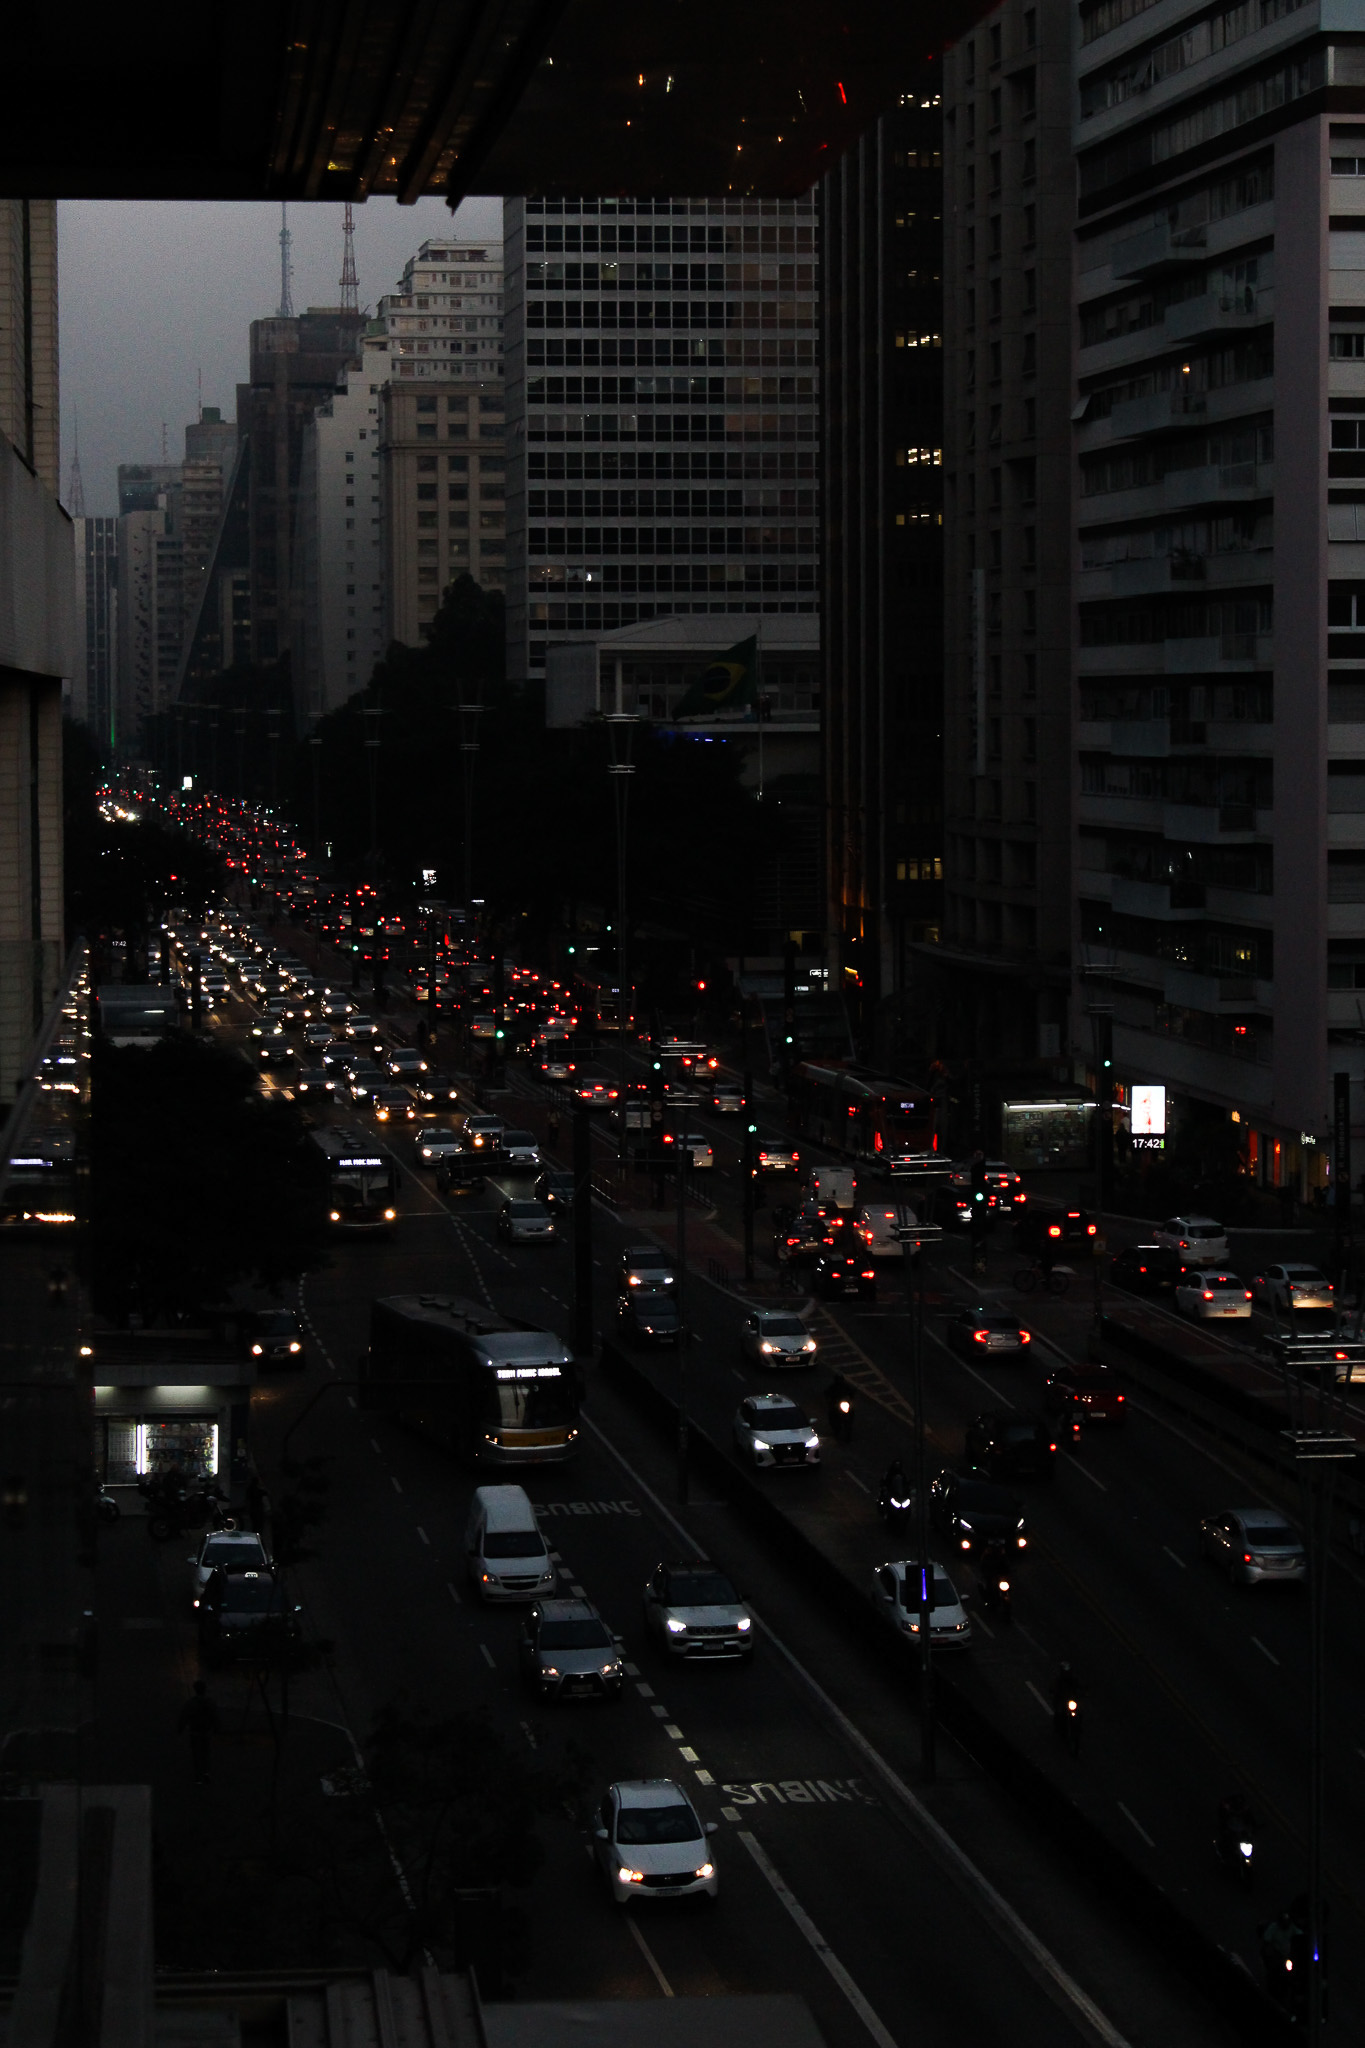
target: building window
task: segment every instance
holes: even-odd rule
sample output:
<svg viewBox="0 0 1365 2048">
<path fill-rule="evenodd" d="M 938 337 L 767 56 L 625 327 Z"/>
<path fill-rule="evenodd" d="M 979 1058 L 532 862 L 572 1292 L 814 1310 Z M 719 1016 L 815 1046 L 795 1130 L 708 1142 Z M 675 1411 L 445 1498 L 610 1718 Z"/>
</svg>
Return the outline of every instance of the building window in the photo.
<svg viewBox="0 0 1365 2048">
<path fill-rule="evenodd" d="M 420 441 L 426 441 L 435 440 L 437 432 L 436 425 L 418 423 L 416 427 L 416 438 Z"/>
<path fill-rule="evenodd" d="M 1003 177 L 1002 170 L 1002 157 L 1000 152 L 996 151 L 991 153 L 989 160 L 989 189 L 992 195 L 1000 194 L 1002 188 Z"/>
<path fill-rule="evenodd" d="M 1037 37 L 1037 22 L 1036 9 L 1030 8 L 1024 11 L 1023 19 L 1025 48 L 1032 49 L 1036 47 Z"/>
<path fill-rule="evenodd" d="M 1036 139 L 1031 137 L 1024 140 L 1022 151 L 1022 176 L 1025 181 L 1036 180 Z"/>
<path fill-rule="evenodd" d="M 1024 335 L 1022 340 L 1021 375 L 1032 376 L 1036 374 L 1037 364 L 1036 360 L 1037 346 L 1036 333 L 1030 332 Z"/>
<path fill-rule="evenodd" d="M 993 258 L 998 258 L 1002 253 L 1002 241 L 1003 227 L 1001 214 L 992 215 L 989 223 L 990 253 Z M 998 314 L 999 310 L 998 296 L 994 300 L 992 311 Z"/>
<path fill-rule="evenodd" d="M 997 23 L 991 25 L 989 32 L 990 61 L 993 67 L 1001 62 L 1002 40 L 1002 34 L 1001 25 Z"/>
<path fill-rule="evenodd" d="M 990 96 L 990 126 L 993 131 L 1000 129 L 1002 118 L 1002 108 L 1003 98 L 1001 88 L 997 86 L 991 89 Z"/>
<path fill-rule="evenodd" d="M 1036 309 L 1037 299 L 1037 271 L 1030 267 L 1023 272 L 1023 289 L 1024 307 L 1026 311 L 1032 311 Z"/>
<path fill-rule="evenodd" d="M 416 410 L 419 414 L 436 412 L 437 402 L 434 397 L 418 397 L 415 402 Z"/>
</svg>

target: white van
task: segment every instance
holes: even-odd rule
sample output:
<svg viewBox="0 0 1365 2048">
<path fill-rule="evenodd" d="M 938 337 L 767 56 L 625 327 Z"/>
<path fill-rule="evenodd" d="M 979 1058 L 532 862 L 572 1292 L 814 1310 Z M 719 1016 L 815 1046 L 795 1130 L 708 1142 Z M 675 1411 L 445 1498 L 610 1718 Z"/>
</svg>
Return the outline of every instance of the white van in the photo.
<svg viewBox="0 0 1365 2048">
<path fill-rule="evenodd" d="M 531 1601 L 554 1593 L 557 1575 L 529 1498 L 520 1485 L 483 1485 L 474 1493 L 464 1541 L 466 1567 L 471 1585 L 482 1601 Z"/>
<path fill-rule="evenodd" d="M 857 1176 L 852 1168 L 844 1167 L 818 1166 L 811 1170 L 809 1180 L 810 1191 L 822 1205 L 843 1212 L 851 1212 L 856 1207 Z"/>
</svg>

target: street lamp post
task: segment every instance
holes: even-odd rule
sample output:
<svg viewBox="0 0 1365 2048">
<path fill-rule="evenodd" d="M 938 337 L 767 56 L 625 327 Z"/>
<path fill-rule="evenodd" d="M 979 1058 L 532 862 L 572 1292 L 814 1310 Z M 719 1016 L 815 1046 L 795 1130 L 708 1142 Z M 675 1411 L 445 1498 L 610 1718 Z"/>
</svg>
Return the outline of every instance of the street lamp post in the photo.
<svg viewBox="0 0 1365 2048">
<path fill-rule="evenodd" d="M 466 909 L 472 909 L 473 819 L 473 796 L 476 760 L 479 752 L 478 725 L 483 709 L 482 704 L 461 702 L 457 708 L 460 726 L 460 749 L 463 771 L 464 817 L 463 852 L 463 892 Z"/>
<path fill-rule="evenodd" d="M 910 1313 L 911 1365 L 915 1436 L 916 1553 L 920 1576 L 918 1589 L 921 1744 L 921 1767 L 926 1782 L 933 1782 L 936 1775 L 936 1724 L 932 1668 L 932 1562 L 930 1558 L 926 1437 L 923 1371 L 924 1312 L 922 1247 L 942 1240 L 941 1227 L 909 1223 L 897 1227 L 904 1255 L 907 1303 Z"/>
<path fill-rule="evenodd" d="M 1309 1762 L 1309 1869 L 1307 1947 L 1308 1977 L 1304 2037 L 1315 2044 L 1323 2036 L 1325 1979 L 1322 1950 L 1324 1927 L 1322 1890 L 1325 1757 L 1324 1752 L 1324 1704 L 1325 1598 L 1332 1503 L 1339 1465 L 1355 1458 L 1358 1446 L 1352 1437 L 1327 1429 L 1293 1429 L 1282 1433 L 1295 1462 L 1301 1486 L 1308 1567 L 1310 1643 Z"/>
<path fill-rule="evenodd" d="M 320 803 L 320 774 L 323 743 L 320 736 L 315 735 L 310 738 L 309 744 L 312 769 L 313 795 L 313 863 L 318 863 L 321 859 Z"/>
<path fill-rule="evenodd" d="M 684 1108 L 673 1121 L 674 1165 L 677 1182 L 676 1276 L 675 1283 L 678 1324 L 677 1489 L 679 1504 L 687 1505 L 689 1497 L 689 1431 L 686 1364 L 689 1338 L 685 1311 L 686 1255 L 686 1214 L 687 1172 L 691 1157 L 690 1148 L 683 1143 L 688 1115 Z"/>
<path fill-rule="evenodd" d="M 619 1136 L 618 1160 L 621 1174 L 625 1174 L 628 1152 L 626 1111 L 627 1069 L 626 1017 L 634 1009 L 631 1001 L 626 916 L 626 857 L 629 786 L 634 767 L 630 757 L 638 721 L 636 714 L 619 711 L 605 715 L 611 751 L 607 772 L 613 783 L 616 830 L 617 871 L 617 932 L 619 1075 L 618 1080 Z"/>
</svg>

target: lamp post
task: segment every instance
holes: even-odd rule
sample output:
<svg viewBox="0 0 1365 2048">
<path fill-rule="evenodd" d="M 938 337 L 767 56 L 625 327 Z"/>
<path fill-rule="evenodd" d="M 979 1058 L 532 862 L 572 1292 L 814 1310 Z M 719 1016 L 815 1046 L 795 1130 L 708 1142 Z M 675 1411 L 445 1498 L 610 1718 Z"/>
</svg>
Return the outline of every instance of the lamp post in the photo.
<svg viewBox="0 0 1365 2048">
<path fill-rule="evenodd" d="M 323 743 L 319 736 L 313 735 L 309 741 L 313 788 L 313 862 L 318 863 L 321 859 L 320 805 L 320 774 Z"/>
<path fill-rule="evenodd" d="M 689 1341 L 685 1311 L 686 1255 L 686 1211 L 687 1175 L 691 1160 L 691 1148 L 683 1143 L 688 1121 L 686 1109 L 680 1108 L 673 1122 L 674 1165 L 677 1182 L 676 1278 L 675 1282 L 678 1325 L 677 1491 L 680 1505 L 687 1505 L 689 1498 L 689 1428 L 687 1396 L 686 1355 Z"/>
<path fill-rule="evenodd" d="M 608 770 L 614 789 L 617 863 L 617 940 L 619 1071 L 618 1088 L 619 1118 L 619 1169 L 624 1176 L 628 1154 L 626 1110 L 627 1067 L 626 1017 L 633 1009 L 630 992 L 626 912 L 626 854 L 629 786 L 634 770 L 631 755 L 638 719 L 634 713 L 618 711 L 605 715 L 611 753 Z"/>
<path fill-rule="evenodd" d="M 1307 1946 L 1308 1978 L 1305 2013 L 1305 2037 L 1310 2043 L 1320 2041 L 1324 2022 L 1323 1915 L 1322 1891 L 1324 1783 L 1324 1692 L 1325 1600 L 1332 1502 L 1339 1465 L 1355 1458 L 1358 1446 L 1352 1437 L 1327 1429 L 1293 1429 L 1282 1433 L 1296 1465 L 1301 1488 L 1308 1567 L 1310 1646 L 1309 1724 L 1309 1868 Z"/>
<path fill-rule="evenodd" d="M 466 908 L 472 910 L 473 818 L 473 797 L 476 760 L 479 752 L 478 725 L 483 709 L 482 704 L 461 702 L 457 708 L 460 726 L 460 749 L 463 771 L 464 817 L 463 852 L 463 895 Z"/>
<path fill-rule="evenodd" d="M 929 1554 L 929 1527 L 925 1412 L 923 1382 L 924 1317 L 922 1247 L 942 1240 L 941 1227 L 910 1222 L 896 1227 L 904 1255 L 907 1304 L 910 1314 L 910 1347 L 915 1436 L 916 1555 L 921 1575 L 918 1586 L 921 1744 L 921 1769 L 927 1783 L 936 1777 L 936 1726 L 932 1670 L 932 1565 Z"/>
</svg>

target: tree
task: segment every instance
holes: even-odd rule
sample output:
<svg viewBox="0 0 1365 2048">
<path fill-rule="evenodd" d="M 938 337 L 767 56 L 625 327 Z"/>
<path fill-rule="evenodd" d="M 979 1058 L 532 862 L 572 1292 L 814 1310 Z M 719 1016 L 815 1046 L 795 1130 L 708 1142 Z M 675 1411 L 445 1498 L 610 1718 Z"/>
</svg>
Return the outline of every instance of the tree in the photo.
<svg viewBox="0 0 1365 2048">
<path fill-rule="evenodd" d="M 96 1045 L 92 1076 L 91 1158 L 92 1282 L 96 1310 L 121 1323 L 135 1310 L 145 1323 L 190 1321 L 247 1278 L 272 1288 L 294 1278 L 321 1257 L 322 1222 L 299 1113 L 292 1101 L 258 1094 L 255 1072 L 240 1054 L 179 1036 L 149 1050 Z"/>
</svg>

